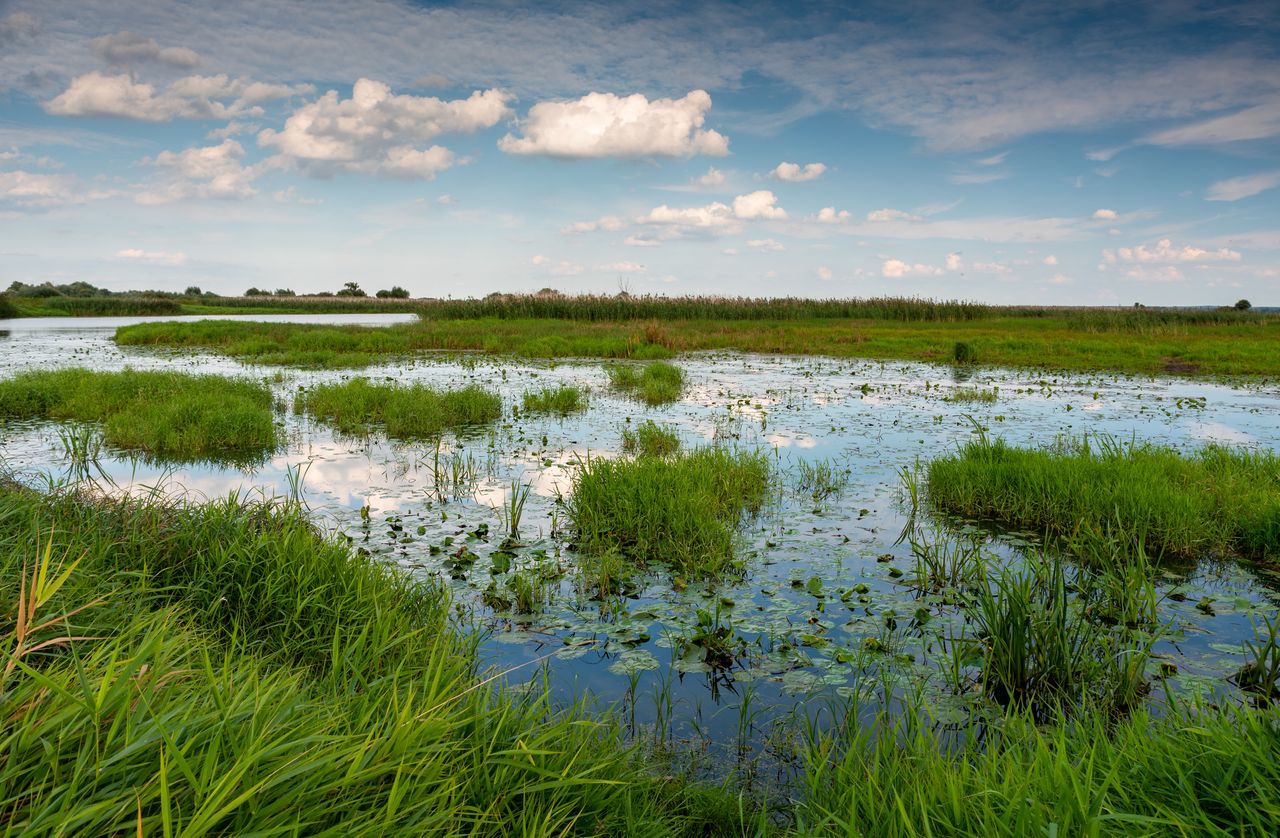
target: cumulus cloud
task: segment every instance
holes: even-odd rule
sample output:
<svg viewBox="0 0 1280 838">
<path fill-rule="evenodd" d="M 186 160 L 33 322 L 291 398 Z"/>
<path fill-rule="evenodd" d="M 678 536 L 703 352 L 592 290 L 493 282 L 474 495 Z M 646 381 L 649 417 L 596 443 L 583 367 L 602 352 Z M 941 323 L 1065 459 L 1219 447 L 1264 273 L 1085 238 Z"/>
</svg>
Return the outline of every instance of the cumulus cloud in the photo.
<svg viewBox="0 0 1280 838">
<path fill-rule="evenodd" d="M 1199 263 L 1219 261 L 1240 261 L 1241 253 L 1225 247 L 1209 250 L 1188 245 L 1176 248 L 1170 239 L 1161 239 L 1152 247 L 1142 245 L 1132 248 L 1107 249 L 1103 251 L 1103 265 L 1122 263 L 1157 264 L 1165 263 Z"/>
<path fill-rule="evenodd" d="M 90 43 L 95 54 L 109 64 L 118 65 L 126 65 L 149 61 L 156 61 L 180 68 L 190 68 L 200 64 L 200 56 L 193 50 L 183 47 L 171 47 L 163 48 L 153 39 L 128 31 L 122 31 L 117 33 L 93 39 Z"/>
<path fill-rule="evenodd" d="M 704 90 L 694 90 L 681 99 L 649 99 L 640 93 L 622 97 L 609 93 L 592 92 L 577 100 L 539 102 L 533 106 L 519 126 L 522 136 L 508 134 L 499 141 L 499 148 L 507 153 L 544 155 L 565 158 L 638 157 L 660 156 L 685 157 L 701 154 L 720 156 L 728 154 L 728 139 L 716 131 L 702 128 L 712 99 Z"/>
<path fill-rule="evenodd" d="M 957 271 L 962 269 L 963 265 L 961 254 L 956 252 L 951 252 L 945 258 L 945 266 L 948 271 Z"/>
<path fill-rule="evenodd" d="M 1175 265 L 1154 266 L 1144 265 L 1135 265 L 1125 270 L 1123 274 L 1125 278 L 1141 282 L 1151 282 L 1158 283 L 1183 281 L 1185 277 L 1181 270 Z"/>
<path fill-rule="evenodd" d="M 17 170 L 0 172 L 0 203 L 25 208 L 46 208 L 79 201 L 70 177 Z"/>
<path fill-rule="evenodd" d="M 491 127 L 508 116 L 510 95 L 497 89 L 475 92 L 465 99 L 443 100 L 439 98 L 392 94 L 388 84 L 363 77 L 354 84 L 351 98 L 343 100 L 335 89 L 293 111 L 280 131 L 266 129 L 258 134 L 259 146 L 275 149 L 283 162 L 296 165 L 309 174 L 327 176 L 341 171 L 430 180 L 457 161 L 453 151 L 438 145 L 420 149 L 417 145 L 446 133 L 468 133 Z"/>
<path fill-rule="evenodd" d="M 1118 214 L 1112 209 L 1101 208 L 1094 211 L 1092 218 L 1096 220 L 1114 220 L 1118 218 Z"/>
<path fill-rule="evenodd" d="M 776 240 L 769 238 L 764 239 L 755 239 L 746 241 L 746 246 L 753 249 L 765 252 L 780 252 L 785 250 L 784 246 Z"/>
<path fill-rule="evenodd" d="M 600 231 L 618 232 L 625 227 L 625 220 L 615 216 L 604 216 L 598 219 L 574 222 L 560 229 L 562 234 L 579 234 Z"/>
<path fill-rule="evenodd" d="M 943 273 L 942 269 L 933 266 L 917 263 L 913 265 L 897 259 L 888 259 L 883 262 L 881 272 L 884 277 L 897 278 L 913 275 L 935 276 Z"/>
<path fill-rule="evenodd" d="M 815 219 L 818 223 L 827 224 L 832 224 L 845 223 L 851 220 L 851 214 L 846 210 L 841 210 L 837 212 L 833 207 L 825 207 L 820 210 Z"/>
<path fill-rule="evenodd" d="M 1236 201 L 1259 193 L 1280 186 L 1280 170 L 1222 180 L 1214 183 L 1208 189 L 1205 196 L 1207 200 L 1216 201 Z"/>
<path fill-rule="evenodd" d="M 742 230 L 744 221 L 787 219 L 787 212 L 776 205 L 776 196 L 769 190 L 760 190 L 735 197 L 731 205 L 720 202 L 714 202 L 703 206 L 678 208 L 664 204 L 654 208 L 646 215 L 637 219 L 637 223 L 664 226 L 662 238 L 673 238 L 681 235 L 682 230 L 699 231 L 721 234 L 732 234 Z"/>
<path fill-rule="evenodd" d="M 573 276 L 583 273 L 585 269 L 582 265 L 566 261 L 555 261 L 542 254 L 531 257 L 531 263 L 553 276 Z"/>
<path fill-rule="evenodd" d="M 1055 266 L 1058 264 L 1058 260 L 1056 256 L 1051 254 L 1045 257 L 1042 261 L 1043 264 L 1047 266 Z"/>
<path fill-rule="evenodd" d="M 780 220 L 787 218 L 787 213 L 781 208 L 776 206 L 776 197 L 770 190 L 759 190 L 754 192 L 736 197 L 733 203 L 733 214 L 738 218 L 745 220 L 761 219 Z"/>
<path fill-rule="evenodd" d="M 180 266 L 185 264 L 187 260 L 186 254 L 182 252 L 146 251 L 141 249 L 129 248 L 120 250 L 115 254 L 116 258 L 144 262 L 152 264 L 172 266 Z"/>
<path fill-rule="evenodd" d="M 224 119 L 243 114 L 254 116 L 262 114 L 261 104 L 310 91 L 310 85 L 271 84 L 243 79 L 231 79 L 227 75 L 205 76 L 190 76 L 176 80 L 160 93 L 150 84 L 135 82 L 128 74 L 108 75 L 95 71 L 74 78 L 66 90 L 43 106 L 45 111 L 53 115 L 91 117 L 112 117 L 151 122 L 166 122 L 176 118 L 205 119 Z"/>
<path fill-rule="evenodd" d="M 772 178 L 782 181 L 791 182 L 803 182 L 816 180 L 824 174 L 827 168 L 823 163 L 818 162 L 806 164 L 802 166 L 798 164 L 784 161 L 769 173 Z"/>
<path fill-rule="evenodd" d="M 824 280 L 830 280 L 833 276 L 833 272 L 828 266 L 819 266 L 816 272 L 819 279 Z"/>
<path fill-rule="evenodd" d="M 723 185 L 726 179 L 725 174 L 720 170 L 711 166 L 705 174 L 696 179 L 696 184 L 703 188 L 713 188 Z"/>
<path fill-rule="evenodd" d="M 877 222 L 906 221 L 919 221 L 923 220 L 920 216 L 905 212 L 900 210 L 888 208 L 884 208 L 868 213 L 866 217 L 868 221 Z"/>
<path fill-rule="evenodd" d="M 166 151 L 160 153 L 152 162 L 159 175 L 159 180 L 135 199 L 141 204 L 160 204 L 185 199 L 246 199 L 258 193 L 252 182 L 272 165 L 268 161 L 254 166 L 244 166 L 241 161 L 245 153 L 240 143 L 227 138 L 219 145 L 189 148 L 178 152 Z"/>
</svg>

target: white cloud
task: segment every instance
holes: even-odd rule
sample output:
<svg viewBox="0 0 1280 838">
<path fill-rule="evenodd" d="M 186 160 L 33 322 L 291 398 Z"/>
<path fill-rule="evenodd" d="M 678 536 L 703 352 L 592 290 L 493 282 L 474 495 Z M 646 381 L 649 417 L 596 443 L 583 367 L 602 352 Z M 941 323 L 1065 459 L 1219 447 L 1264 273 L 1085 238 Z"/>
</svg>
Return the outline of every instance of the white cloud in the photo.
<svg viewBox="0 0 1280 838">
<path fill-rule="evenodd" d="M 1004 264 L 996 262 L 975 262 L 970 265 L 970 270 L 980 273 L 988 273 L 1000 276 L 1006 276 L 1012 274 L 1012 269 L 1008 266 Z"/>
<path fill-rule="evenodd" d="M 784 161 L 769 173 L 772 178 L 787 182 L 804 182 L 816 180 L 824 174 L 827 168 L 825 164 L 818 162 L 806 164 L 802 166 L 798 164 Z"/>
<path fill-rule="evenodd" d="M 919 275 L 934 276 L 942 274 L 942 270 L 936 267 L 919 263 L 912 265 L 897 259 L 888 259 L 883 262 L 881 272 L 884 277 L 898 278 L 910 275 Z"/>
<path fill-rule="evenodd" d="M 866 217 L 868 221 L 877 222 L 904 221 L 919 221 L 923 219 L 919 216 L 899 210 L 888 208 L 884 208 L 868 213 Z"/>
<path fill-rule="evenodd" d="M 1199 263 L 1221 261 L 1240 261 L 1241 253 L 1225 247 L 1214 250 L 1208 250 L 1187 245 L 1180 247 L 1174 246 L 1170 239 L 1161 239 L 1152 247 L 1142 245 L 1132 248 L 1107 249 L 1103 251 L 1103 264 L 1128 263 L 1144 263 L 1148 264 L 1173 263 Z"/>
<path fill-rule="evenodd" d="M 597 266 L 597 270 L 610 272 L 623 273 L 642 273 L 646 271 L 645 265 L 632 261 L 622 261 L 608 264 L 604 264 Z"/>
<path fill-rule="evenodd" d="M 1055 266 L 1058 264 L 1058 260 L 1056 256 L 1051 254 L 1045 257 L 1042 261 L 1043 264 L 1047 266 Z"/>
<path fill-rule="evenodd" d="M 17 170 L 13 171 L 0 172 L 0 204 L 8 204 L 23 207 L 51 207 L 76 202 L 77 198 L 71 178 L 60 175 L 53 175 Z"/>
<path fill-rule="evenodd" d="M 825 281 L 833 278 L 833 272 L 828 266 L 819 266 L 816 271 L 818 278 Z"/>
<path fill-rule="evenodd" d="M 574 222 L 562 228 L 560 232 L 564 234 L 579 234 L 600 231 L 616 232 L 622 230 L 625 226 L 625 220 L 615 216 L 604 216 L 598 219 L 593 220 Z"/>
<path fill-rule="evenodd" d="M 1112 209 L 1102 208 L 1095 210 L 1091 217 L 1096 220 L 1114 220 L 1118 218 L 1118 214 Z"/>
<path fill-rule="evenodd" d="M 818 223 L 825 224 L 835 224 L 848 222 L 851 218 L 851 214 L 846 210 L 841 210 L 837 212 L 833 207 L 823 207 L 819 212 L 815 219 Z"/>
<path fill-rule="evenodd" d="M 435 202 L 439 205 L 445 206 L 454 204 L 456 202 L 452 195 L 448 194 L 443 194 L 437 197 Z"/>
<path fill-rule="evenodd" d="M 948 176 L 948 180 L 955 185 L 979 185 L 998 181 L 1010 177 L 1010 172 L 1003 170 L 988 170 L 975 172 L 969 171 L 962 171 L 954 173 Z"/>
<path fill-rule="evenodd" d="M 1222 180 L 1214 183 L 1208 189 L 1205 196 L 1207 200 L 1216 201 L 1236 201 L 1280 186 L 1280 170 Z"/>
<path fill-rule="evenodd" d="M 452 151 L 437 144 L 424 149 L 415 146 L 445 133 L 468 133 L 494 126 L 511 113 L 507 105 L 511 95 L 496 89 L 477 91 L 465 99 L 452 100 L 392 94 L 388 84 L 362 77 L 354 84 L 351 99 L 340 99 L 338 92 L 332 89 L 315 101 L 295 109 L 279 132 L 268 128 L 258 134 L 258 145 L 276 149 L 282 160 L 299 167 L 305 172 L 323 177 L 341 171 L 430 180 L 457 161 Z"/>
<path fill-rule="evenodd" d="M 186 254 L 181 252 L 147 251 L 132 248 L 120 250 L 115 254 L 115 258 L 139 261 L 154 264 L 172 266 L 180 266 L 185 264 L 187 260 Z"/>
<path fill-rule="evenodd" d="M 620 97 L 611 93 L 592 92 L 577 100 L 539 102 L 533 106 L 518 127 L 524 136 L 508 134 L 499 141 L 499 149 L 511 154 L 535 154 L 566 158 L 636 157 L 659 156 L 684 157 L 700 154 L 723 156 L 728 154 L 728 139 L 716 131 L 703 128 L 706 112 L 711 108 L 711 98 L 704 90 L 694 90 L 681 99 L 650 99 L 641 94 Z"/>
<path fill-rule="evenodd" d="M 994 166 L 999 165 L 1005 161 L 1009 154 L 1009 151 L 1005 151 L 994 155 L 977 160 L 976 163 L 981 166 Z"/>
<path fill-rule="evenodd" d="M 1146 135 L 1137 142 L 1165 146 L 1210 145 L 1264 139 L 1280 136 L 1280 101 L 1273 101 L 1246 108 L 1231 114 L 1217 117 L 1172 129 L 1165 130 Z"/>
<path fill-rule="evenodd" d="M 945 266 L 948 271 L 957 271 L 962 269 L 963 265 L 961 254 L 956 252 L 948 253 L 945 259 Z"/>
<path fill-rule="evenodd" d="M 1072 279 L 1061 273 L 1056 273 L 1051 277 L 1049 278 L 1048 283 L 1052 285 L 1064 285 L 1072 283 Z"/>
<path fill-rule="evenodd" d="M 786 249 L 782 244 L 775 240 L 770 238 L 758 239 L 747 240 L 745 243 L 749 248 L 765 252 L 781 252 Z"/>
<path fill-rule="evenodd" d="M 160 180 L 135 198 L 141 204 L 160 204 L 185 199 L 245 199 L 257 194 L 252 182 L 272 165 L 268 161 L 248 168 L 240 162 L 245 152 L 240 143 L 230 138 L 215 146 L 189 148 L 178 152 L 163 151 L 151 162 L 160 174 Z"/>
<path fill-rule="evenodd" d="M 200 56 L 191 49 L 183 47 L 173 47 L 161 48 L 155 40 L 127 31 L 122 32 L 93 39 L 90 43 L 95 54 L 111 65 L 125 65 L 148 61 L 157 61 L 177 67 L 186 68 L 197 66 L 200 62 Z"/>
<path fill-rule="evenodd" d="M 703 188 L 713 188 L 723 185 L 726 179 L 725 174 L 720 170 L 714 167 L 710 167 L 706 173 L 695 180 L 696 185 Z"/>
<path fill-rule="evenodd" d="M 1153 282 L 1158 283 L 1183 281 L 1185 277 L 1180 269 L 1174 265 L 1156 266 L 1137 265 L 1127 269 L 1124 273 L 1124 277 L 1142 282 Z"/>
<path fill-rule="evenodd" d="M 175 81 L 159 94 L 151 84 L 135 82 L 129 75 L 107 75 L 94 71 L 74 78 L 66 90 L 43 106 L 46 112 L 59 116 L 112 117 L 151 122 L 166 122 L 176 118 L 207 119 L 225 119 L 242 114 L 256 116 L 262 113 L 261 104 L 310 91 L 310 85 L 269 84 L 242 79 L 231 79 L 226 75 L 185 77 Z"/>
<path fill-rule="evenodd" d="M 662 244 L 657 238 L 641 234 L 643 235 L 630 235 L 624 239 L 624 244 L 628 246 L 639 247 L 656 247 Z"/>
<path fill-rule="evenodd" d="M 738 218 L 746 220 L 760 219 L 779 220 L 787 218 L 787 213 L 781 208 L 776 206 L 776 197 L 770 190 L 759 190 L 754 192 L 736 197 L 733 203 L 733 213 Z"/>
</svg>

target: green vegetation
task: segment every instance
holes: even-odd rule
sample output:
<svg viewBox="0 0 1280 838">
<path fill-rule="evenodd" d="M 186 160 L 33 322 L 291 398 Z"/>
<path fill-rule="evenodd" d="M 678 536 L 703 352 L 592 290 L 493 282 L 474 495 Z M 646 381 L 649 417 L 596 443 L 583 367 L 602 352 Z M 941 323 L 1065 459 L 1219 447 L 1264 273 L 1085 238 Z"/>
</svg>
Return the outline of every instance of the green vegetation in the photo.
<svg viewBox="0 0 1280 838">
<path fill-rule="evenodd" d="M 278 433 L 273 420 L 271 392 L 262 385 L 248 380 L 155 371 L 103 372 L 76 368 L 42 372 L 27 372 L 0 382 L 0 418 L 38 418 L 102 423 L 106 444 L 170 460 L 237 459 L 263 457 L 277 447 Z"/>
<path fill-rule="evenodd" d="M 583 464 L 567 506 L 572 528 L 577 534 L 578 549 L 586 555 L 619 554 L 630 560 L 633 566 L 665 565 L 680 573 L 703 576 L 718 573 L 732 563 L 737 526 L 744 514 L 757 512 L 763 504 L 770 477 L 768 461 L 762 453 L 711 447 L 664 458 L 642 457 L 632 460 L 591 459 Z"/>
<path fill-rule="evenodd" d="M 582 390 L 574 386 L 562 386 L 557 388 L 545 388 L 535 391 L 526 391 L 522 398 L 523 410 L 532 413 L 557 413 L 563 415 L 585 409 L 588 403 Z"/>
<path fill-rule="evenodd" d="M 936 459 L 929 464 L 927 483 L 929 502 L 943 511 L 975 518 L 996 520 L 1014 527 L 1060 537 L 1097 533 L 1144 545 L 1148 551 L 1195 558 L 1207 552 L 1233 553 L 1256 558 L 1280 556 L 1280 458 L 1273 453 L 1211 446 L 1188 456 L 1171 449 L 1139 444 L 1121 444 L 1106 438 L 1086 438 L 1076 443 L 1064 442 L 1055 450 L 1025 450 L 979 435 L 953 456 Z"/>
<path fill-rule="evenodd" d="M 544 691 L 517 698 L 497 692 L 480 680 L 473 644 L 450 631 L 445 594 L 316 535 L 297 508 L 228 500 L 203 506 L 147 500 L 88 500 L 73 493 L 44 495 L 0 484 L 0 635 L 7 655 L 0 682 L 6 710 L 0 723 L 0 788 L 7 831 L 24 834 L 339 834 L 432 835 L 709 834 L 739 830 L 737 800 L 646 773 L 610 723 L 590 720 L 578 707 L 557 711 Z"/>
<path fill-rule="evenodd" d="M 993 403 L 998 401 L 998 393 L 995 389 L 963 388 L 954 389 L 947 397 L 947 401 L 959 403 Z"/>
<path fill-rule="evenodd" d="M 0 294 L 0 319 L 5 319 L 14 318 L 19 316 L 19 309 L 14 305 L 6 294 Z"/>
<path fill-rule="evenodd" d="M 423 385 L 401 386 L 374 384 L 362 377 L 338 384 L 321 385 L 300 392 L 294 408 L 299 413 L 304 411 L 335 427 L 340 433 L 365 434 L 375 425 L 383 425 L 389 437 L 404 439 L 421 439 L 438 437 L 443 431 L 492 422 L 501 416 L 502 404 L 499 396 L 475 385 L 455 390 L 438 390 Z"/>
<path fill-rule="evenodd" d="M 614 389 L 630 393 L 651 406 L 671 403 L 679 399 L 684 387 L 684 377 L 680 367 L 664 362 L 658 361 L 642 365 L 610 365 L 605 368 Z"/>
<path fill-rule="evenodd" d="M 805 798 L 797 813 L 796 832 L 807 835 L 937 835 L 1015 837 L 1033 835 L 1131 836 L 1136 835 L 1274 835 L 1280 828 L 1280 714 L 1274 707 L 1263 711 L 1176 712 L 1159 720 L 1140 713 L 1117 724 L 1103 714 L 1058 719 L 1047 725 L 1014 713 L 989 737 L 967 737 L 966 744 L 951 752 L 940 747 L 926 719 L 870 724 L 861 732 L 852 726 L 859 715 L 848 711 L 849 726 L 827 734 L 812 734 L 806 761 Z"/>
<path fill-rule="evenodd" d="M 93 316 L 158 316 L 177 315 L 182 313 L 182 308 L 176 300 L 148 297 L 126 296 L 113 296 L 111 297 L 55 297 L 42 300 L 42 305 L 50 315 Z"/>
<path fill-rule="evenodd" d="M 944 362 L 956 361 L 956 344 L 965 344 L 966 363 L 1051 370 L 1108 371 L 1155 374 L 1280 376 L 1280 317 L 1235 309 L 1031 309 L 913 300 L 787 301 L 684 298 L 570 298 L 549 296 L 471 301 L 369 301 L 401 311 L 421 311 L 421 323 L 379 327 L 243 323 L 150 324 L 118 330 L 116 339 L 123 344 L 146 344 L 208 349 L 256 363 L 359 368 L 398 355 L 429 351 L 475 351 L 535 358 L 585 357 L 646 360 L 665 359 L 682 352 L 714 350 Z M 258 312 L 303 310 L 304 301 L 219 298 L 210 313 L 243 304 Z M 306 301 L 305 311 L 366 311 L 348 306 L 350 297 Z"/>
<path fill-rule="evenodd" d="M 678 432 L 672 427 L 658 424 L 651 420 L 646 420 L 631 428 L 624 428 L 622 434 L 622 448 L 624 452 L 645 457 L 668 457 L 680 451 L 681 443 Z"/>
</svg>

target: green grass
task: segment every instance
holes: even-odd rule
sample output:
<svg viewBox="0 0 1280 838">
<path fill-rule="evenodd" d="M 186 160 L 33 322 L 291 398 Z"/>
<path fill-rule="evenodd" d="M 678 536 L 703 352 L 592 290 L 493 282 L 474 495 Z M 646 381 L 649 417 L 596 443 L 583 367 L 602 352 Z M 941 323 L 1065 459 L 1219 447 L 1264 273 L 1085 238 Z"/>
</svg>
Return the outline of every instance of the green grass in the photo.
<svg viewBox="0 0 1280 838">
<path fill-rule="evenodd" d="M 632 460 L 591 459 L 583 464 L 566 507 L 580 552 L 590 555 L 616 553 L 626 556 L 635 567 L 666 566 L 680 573 L 701 576 L 714 575 L 733 563 L 736 528 L 744 516 L 761 509 L 770 480 L 769 464 L 764 454 L 713 447 L 664 458 L 642 457 Z"/>
<path fill-rule="evenodd" d="M 20 316 L 19 310 L 10 299 L 8 295 L 4 294 L 0 294 L 0 319 L 8 319 Z"/>
<path fill-rule="evenodd" d="M 811 737 L 806 762 L 805 797 L 797 812 L 796 833 L 817 836 L 982 836 L 992 838 L 1035 836 L 1275 835 L 1280 832 L 1280 714 L 1274 706 L 1264 710 L 1177 712 L 1158 720 L 1141 713 L 1118 723 L 1101 714 L 1038 725 L 1018 713 L 1010 716 L 992 736 L 947 753 L 940 749 L 924 719 L 912 725 L 882 721 L 860 733 L 849 728 Z"/>
<path fill-rule="evenodd" d="M 669 457 L 679 452 L 681 445 L 680 436 L 672 426 L 660 425 L 651 420 L 645 420 L 633 428 L 625 427 L 622 433 L 622 450 L 626 453 L 647 457 Z"/>
<path fill-rule="evenodd" d="M 278 431 L 273 420 L 271 392 L 261 384 L 243 379 L 153 371 L 104 372 L 73 368 L 64 370 L 27 372 L 0 382 L 0 418 L 17 419 L 37 418 L 101 423 L 107 445 L 170 460 L 262 458 L 278 445 Z"/>
<path fill-rule="evenodd" d="M 633 395 L 647 404 L 656 406 L 670 403 L 679 400 L 684 387 L 684 375 L 680 368 L 672 364 L 660 361 L 639 365 L 610 365 L 605 368 L 613 388 Z"/>
<path fill-rule="evenodd" d="M 954 390 L 946 397 L 946 401 L 957 403 L 993 403 L 998 401 L 998 393 L 995 389 L 967 388 L 962 387 Z"/>
<path fill-rule="evenodd" d="M 287 834 L 482 835 L 711 834 L 733 831 L 737 803 L 723 795 L 647 774 L 610 723 L 592 720 L 576 707 L 556 709 L 542 690 L 520 699 L 497 692 L 483 681 L 471 643 L 450 631 L 446 595 L 318 536 L 296 508 L 227 500 L 206 505 L 45 496 L 7 484 L 0 486 L 0 635 L 7 651 L 0 689 L 0 797 L 6 830 L 18 834 Z"/>
<path fill-rule="evenodd" d="M 935 508 L 968 517 L 996 520 L 1011 527 L 1068 538 L 1080 533 L 1109 535 L 1144 544 L 1147 551 L 1196 558 L 1206 553 L 1232 553 L 1254 558 L 1280 557 L 1280 459 L 1273 453 L 1212 446 L 1191 454 L 1149 445 L 1122 445 L 1106 438 L 1089 438 L 1050 450 L 1017 449 L 982 436 L 964 445 L 957 454 L 930 462 L 927 479 L 928 500 Z"/>
<path fill-rule="evenodd" d="M 401 439 L 424 439 L 437 437 L 444 431 L 492 422 L 501 417 L 502 404 L 499 396 L 475 385 L 455 390 L 440 390 L 421 385 L 402 386 L 374 384 L 362 377 L 341 383 L 316 386 L 300 392 L 294 410 L 308 413 L 346 434 L 364 434 L 376 426 L 384 427 L 388 436 Z"/>
<path fill-rule="evenodd" d="M 526 391 L 522 398 L 523 410 L 529 413 L 555 413 L 563 415 L 582 410 L 588 406 L 586 396 L 580 388 L 570 385 L 553 388 L 545 388 L 535 391 Z"/>
<path fill-rule="evenodd" d="M 647 360 L 669 358 L 681 352 L 716 350 L 952 363 L 956 344 L 964 342 L 983 365 L 1054 371 L 1110 371 L 1161 375 L 1280 376 L 1280 317 L 1249 313 L 1135 310 L 1124 317 L 1152 317 L 1163 333 L 1109 325 L 1119 316 L 1114 310 L 983 310 L 982 316 L 966 317 L 964 308 L 939 310 L 938 316 L 852 308 L 853 317 L 800 317 L 782 311 L 773 320 L 756 316 L 763 308 L 739 319 L 725 319 L 737 310 L 731 306 L 696 319 L 676 319 L 677 307 L 669 320 L 596 319 L 505 318 L 451 319 L 454 315 L 488 310 L 464 307 L 411 324 L 376 327 L 230 322 L 152 323 L 118 329 L 115 340 L 123 345 L 152 345 L 209 350 L 254 363 L 320 367 L 360 367 L 426 351 L 472 351 L 536 358 L 586 357 Z M 704 310 L 693 305 L 685 312 L 691 315 Z"/>
</svg>

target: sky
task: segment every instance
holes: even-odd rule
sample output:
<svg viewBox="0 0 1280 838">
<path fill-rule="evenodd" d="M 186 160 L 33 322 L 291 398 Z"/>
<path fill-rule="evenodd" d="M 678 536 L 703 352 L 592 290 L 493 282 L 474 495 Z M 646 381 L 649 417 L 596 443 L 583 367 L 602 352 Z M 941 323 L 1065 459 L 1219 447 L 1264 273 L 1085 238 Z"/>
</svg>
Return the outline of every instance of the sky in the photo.
<svg viewBox="0 0 1280 838">
<path fill-rule="evenodd" d="M 1105 2 L 631 3 L 429 3 L 400 0 L 221 0 L 217 2 L 0 0 L 0 284 L 84 281 L 112 289 L 332 291 L 353 280 L 369 292 L 399 284 L 415 296 L 462 297 L 553 288 L 564 292 L 844 297 L 891 295 L 1033 304 L 1280 305 L 1280 2 Z"/>
</svg>

